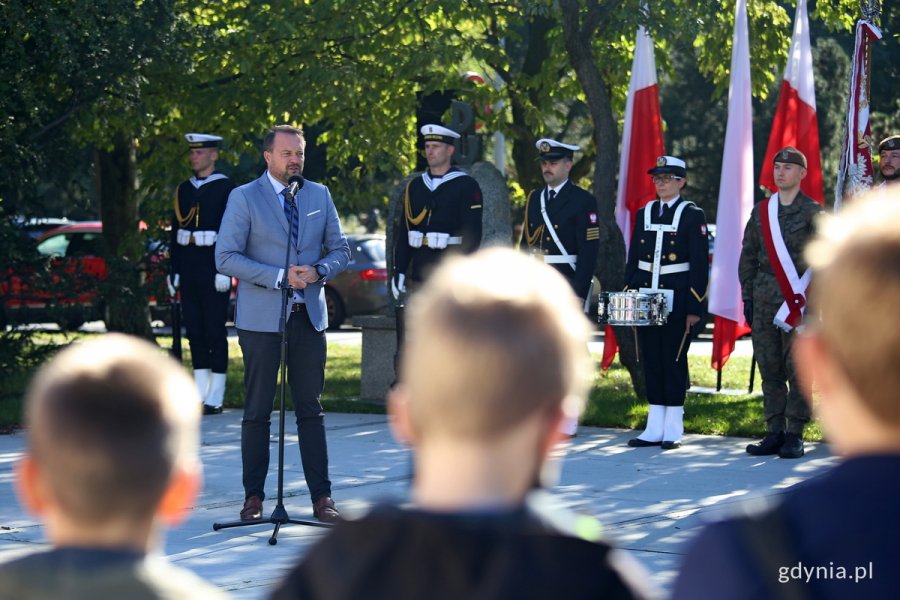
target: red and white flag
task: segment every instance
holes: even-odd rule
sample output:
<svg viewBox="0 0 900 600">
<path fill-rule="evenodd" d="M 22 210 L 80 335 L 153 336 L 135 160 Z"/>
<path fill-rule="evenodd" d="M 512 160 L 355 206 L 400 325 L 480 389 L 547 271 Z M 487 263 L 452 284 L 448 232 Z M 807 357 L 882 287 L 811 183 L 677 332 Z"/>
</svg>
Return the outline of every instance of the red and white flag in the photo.
<svg viewBox="0 0 900 600">
<path fill-rule="evenodd" d="M 807 175 L 801 183 L 801 191 L 823 205 L 824 197 L 812 61 L 806 0 L 798 0 L 795 16 L 793 35 L 771 132 L 760 175 L 759 184 L 772 192 L 776 191 L 772 166 L 774 155 L 785 146 L 792 146 L 800 150 L 807 158 Z"/>
<path fill-rule="evenodd" d="M 658 88 L 652 37 L 640 26 L 637 31 L 630 83 L 625 112 L 621 151 L 616 209 L 616 221 L 623 235 L 627 252 L 637 211 L 650 201 L 655 199 L 655 187 L 646 171 L 655 166 L 657 157 L 665 154 L 663 139 Z M 602 370 L 607 370 L 615 357 L 618 347 L 611 326 L 605 328 L 605 340 L 603 358 L 601 364 Z"/>
<path fill-rule="evenodd" d="M 711 367 L 720 371 L 734 350 L 736 338 L 750 331 L 743 318 L 743 305 L 738 274 L 738 267 L 744 228 L 750 216 L 754 196 L 752 119 L 749 44 L 746 0 L 738 0 L 736 5 L 728 103 L 728 114 L 718 201 L 715 244 L 710 281 L 709 312 L 715 316 Z"/>
<path fill-rule="evenodd" d="M 880 29 L 866 19 L 857 21 L 854 52 L 850 83 L 850 93 L 840 162 L 835 190 L 835 210 L 840 208 L 845 195 L 849 198 L 872 187 L 874 180 L 872 157 L 872 142 L 869 118 L 869 93 L 870 45 L 883 37 Z"/>
<path fill-rule="evenodd" d="M 629 245 L 636 213 L 641 208 L 656 197 L 655 188 L 647 171 L 655 166 L 657 157 L 665 154 L 663 139 L 658 87 L 652 38 L 642 27 L 638 27 L 629 89 L 625 112 L 620 161 L 616 210 L 616 221 L 625 239 L 626 252 Z"/>
</svg>

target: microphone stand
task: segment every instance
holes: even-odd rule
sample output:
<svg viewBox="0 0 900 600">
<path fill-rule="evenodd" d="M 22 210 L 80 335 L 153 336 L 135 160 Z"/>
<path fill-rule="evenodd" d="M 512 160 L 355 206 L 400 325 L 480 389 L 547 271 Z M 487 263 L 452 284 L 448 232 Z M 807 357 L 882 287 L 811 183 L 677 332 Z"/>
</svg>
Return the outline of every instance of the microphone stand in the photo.
<svg viewBox="0 0 900 600">
<path fill-rule="evenodd" d="M 281 335 L 279 404 L 278 477 L 276 506 L 269 518 L 264 518 L 213 524 L 213 530 L 218 531 L 222 529 L 263 524 L 274 524 L 275 528 L 268 541 L 269 545 L 276 545 L 278 533 L 282 525 L 291 524 L 330 528 L 332 524 L 318 521 L 293 519 L 288 515 L 283 502 L 285 417 L 286 408 L 285 404 L 287 379 L 286 375 L 288 302 L 293 292 L 288 280 L 288 271 L 290 264 L 291 251 L 293 244 L 291 225 L 297 206 L 293 194 L 287 194 L 290 209 L 287 246 L 281 283 L 281 292 L 282 298 L 279 331 Z"/>
</svg>

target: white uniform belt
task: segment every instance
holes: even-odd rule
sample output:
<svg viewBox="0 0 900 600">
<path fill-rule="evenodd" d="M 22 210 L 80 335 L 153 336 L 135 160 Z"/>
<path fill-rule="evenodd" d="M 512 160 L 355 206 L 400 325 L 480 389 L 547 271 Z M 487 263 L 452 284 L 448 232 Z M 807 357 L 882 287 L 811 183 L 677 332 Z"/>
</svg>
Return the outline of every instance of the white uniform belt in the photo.
<svg viewBox="0 0 900 600">
<path fill-rule="evenodd" d="M 448 245 L 460 245 L 462 242 L 462 236 L 450 236 L 447 242 Z M 429 245 L 427 236 L 422 238 L 422 245 L 427 246 Z"/>
<path fill-rule="evenodd" d="M 690 265 L 687 261 L 682 263 L 678 263 L 666 265 L 659 268 L 659 274 L 664 275 L 682 272 L 686 272 L 690 270 Z M 651 273 L 654 271 L 654 264 L 646 261 L 638 261 L 638 268 Z"/>
<path fill-rule="evenodd" d="M 543 258 L 545 263 L 550 264 L 568 264 L 575 265 L 576 263 L 577 257 L 573 256 L 551 255 L 544 255 Z"/>
</svg>

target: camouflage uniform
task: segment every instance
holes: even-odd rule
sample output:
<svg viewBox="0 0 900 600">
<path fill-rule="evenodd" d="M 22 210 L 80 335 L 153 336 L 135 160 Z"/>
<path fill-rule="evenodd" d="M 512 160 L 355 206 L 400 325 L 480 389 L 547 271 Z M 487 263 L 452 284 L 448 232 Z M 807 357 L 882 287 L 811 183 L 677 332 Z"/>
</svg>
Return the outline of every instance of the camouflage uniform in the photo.
<svg viewBox="0 0 900 600">
<path fill-rule="evenodd" d="M 742 297 L 745 303 L 752 303 L 752 339 L 755 356 L 761 373 L 764 398 L 764 413 L 769 433 L 783 432 L 802 434 L 804 425 L 810 420 L 810 409 L 797 384 L 791 352 L 794 331 L 786 332 L 773 324 L 774 317 L 784 301 L 781 289 L 770 264 L 762 232 L 760 210 L 767 206 L 766 202 L 755 204 L 745 230 L 739 265 L 739 277 L 742 289 Z M 823 207 L 800 191 L 797 196 L 790 206 L 778 206 L 778 222 L 784 241 L 798 274 L 802 276 L 807 267 L 802 255 L 806 244 L 814 232 L 814 219 Z"/>
</svg>

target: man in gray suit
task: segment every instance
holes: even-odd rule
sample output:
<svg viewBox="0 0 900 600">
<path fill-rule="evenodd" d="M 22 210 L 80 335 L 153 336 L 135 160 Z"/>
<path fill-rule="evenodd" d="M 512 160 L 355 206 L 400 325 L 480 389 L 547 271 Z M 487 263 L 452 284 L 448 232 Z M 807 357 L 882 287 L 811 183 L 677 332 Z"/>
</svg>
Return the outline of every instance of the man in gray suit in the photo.
<svg viewBox="0 0 900 600">
<path fill-rule="evenodd" d="M 273 407 L 281 347 L 279 327 L 285 259 L 290 231 L 292 248 L 287 280 L 292 288 L 287 325 L 287 379 L 295 409 L 303 470 L 312 499 L 314 516 L 325 523 L 340 518 L 331 496 L 323 412 L 320 399 L 324 383 L 327 317 L 323 283 L 345 268 L 349 260 L 349 247 L 328 187 L 307 180 L 295 195 L 297 219 L 291 225 L 288 220 L 289 208 L 286 191 L 290 178 L 302 174 L 306 142 L 302 130 L 286 125 L 273 127 L 264 138 L 263 153 L 268 169 L 260 178 L 231 191 L 216 245 L 216 264 L 219 272 L 239 278 L 235 323 L 244 360 L 246 393 L 241 442 L 245 503 L 240 515 L 242 520 L 261 519 L 265 480 L 269 464 L 270 417 Z"/>
</svg>

